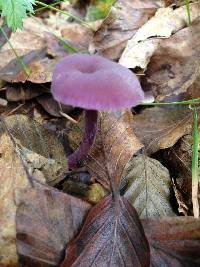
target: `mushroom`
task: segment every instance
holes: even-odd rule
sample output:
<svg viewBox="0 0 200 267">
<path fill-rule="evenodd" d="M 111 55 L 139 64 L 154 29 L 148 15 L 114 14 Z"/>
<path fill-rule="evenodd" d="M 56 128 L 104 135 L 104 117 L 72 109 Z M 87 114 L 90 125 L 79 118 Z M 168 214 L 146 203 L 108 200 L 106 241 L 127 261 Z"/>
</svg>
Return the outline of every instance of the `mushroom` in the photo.
<svg viewBox="0 0 200 267">
<path fill-rule="evenodd" d="M 85 132 L 82 142 L 75 152 L 68 156 L 69 169 L 77 167 L 79 161 L 87 155 L 94 141 L 97 128 L 98 111 L 108 111 L 129 108 L 138 105 L 144 98 L 144 93 L 136 76 L 128 69 L 116 63 L 97 55 L 78 54 L 74 54 L 66 57 L 57 64 L 53 73 L 51 89 L 54 98 L 61 103 L 86 109 L 85 114 Z"/>
</svg>

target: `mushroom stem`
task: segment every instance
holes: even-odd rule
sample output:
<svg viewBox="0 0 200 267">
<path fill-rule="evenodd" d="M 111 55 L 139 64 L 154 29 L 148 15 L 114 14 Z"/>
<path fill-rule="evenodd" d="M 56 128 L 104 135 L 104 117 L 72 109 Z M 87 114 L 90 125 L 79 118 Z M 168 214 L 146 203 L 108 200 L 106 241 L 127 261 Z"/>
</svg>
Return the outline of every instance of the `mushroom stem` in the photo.
<svg viewBox="0 0 200 267">
<path fill-rule="evenodd" d="M 68 158 L 68 165 L 70 169 L 72 169 L 78 166 L 79 161 L 83 159 L 88 153 L 94 141 L 96 133 L 97 127 L 97 125 L 98 111 L 94 110 L 86 110 L 85 113 L 85 130 L 82 142 L 75 152 L 73 152 Z"/>
</svg>

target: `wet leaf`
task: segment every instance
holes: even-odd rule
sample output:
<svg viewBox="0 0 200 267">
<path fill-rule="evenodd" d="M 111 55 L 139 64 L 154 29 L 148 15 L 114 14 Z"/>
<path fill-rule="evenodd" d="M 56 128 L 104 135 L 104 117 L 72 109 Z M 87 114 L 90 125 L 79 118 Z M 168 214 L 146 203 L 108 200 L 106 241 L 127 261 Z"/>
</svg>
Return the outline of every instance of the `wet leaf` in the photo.
<svg viewBox="0 0 200 267">
<path fill-rule="evenodd" d="M 183 6 L 174 10 L 173 7 L 162 8 L 157 11 L 154 17 L 152 17 L 143 27 L 142 26 L 128 43 L 121 57 L 119 63 L 129 68 L 141 67 L 141 68 L 145 69 L 150 61 L 152 56 L 159 47 L 165 44 L 171 44 L 165 47 L 164 52 L 165 50 L 164 59 L 162 55 L 161 60 L 166 60 L 171 59 L 171 54 L 167 55 L 167 50 L 170 49 L 171 53 L 175 55 L 175 59 L 177 58 L 176 51 L 180 49 L 180 54 L 183 58 L 188 56 L 182 53 L 182 49 L 186 49 L 183 45 L 177 46 L 177 41 L 171 39 L 176 39 L 175 35 L 169 38 L 172 34 L 173 34 L 179 31 L 187 26 L 188 21 L 188 17 L 185 6 Z M 199 15 L 200 5 L 198 2 L 190 5 L 190 9 L 192 20 L 193 22 Z M 184 45 L 188 43 L 190 47 L 192 43 L 195 44 L 193 37 L 198 39 L 198 34 L 195 32 L 191 38 L 189 36 L 182 38 Z M 190 28 L 187 28 L 186 31 L 190 32 Z M 162 38 L 168 38 L 170 39 L 166 39 L 162 40 Z M 172 45 L 172 48 L 169 46 Z M 148 69 L 150 68 L 148 65 Z"/>
<path fill-rule="evenodd" d="M 116 8 L 112 11 L 104 21 L 100 28 L 94 35 L 91 41 L 89 48 L 90 52 L 96 51 L 100 54 L 110 59 L 114 60 L 119 59 L 123 50 L 125 47 L 127 42 L 136 32 L 149 18 L 153 16 L 155 12 L 155 8 L 151 9 L 141 9 L 136 7 L 132 7 L 133 4 L 134 3 L 122 0 L 117 2 Z"/>
<path fill-rule="evenodd" d="M 125 198 L 121 197 L 120 196 L 118 205 L 112 200 L 112 196 L 108 196 L 93 208 L 92 208 L 87 217 L 82 230 L 76 239 L 69 244 L 66 250 L 66 255 L 65 259 L 61 265 L 61 267 L 80 266 L 78 267 L 91 266 L 114 266 L 118 267 L 127 266 L 140 266 L 142 267 L 149 266 L 149 247 L 142 228 L 139 219 L 135 210 Z"/>
<path fill-rule="evenodd" d="M 132 113 L 128 110 L 121 112 L 101 113 L 99 121 L 98 130 L 95 142 L 86 163 L 88 167 L 102 185 L 108 189 L 110 188 L 110 183 L 114 183 L 117 189 L 120 182 L 122 172 L 126 164 L 133 155 L 142 148 L 142 144 L 138 140 L 135 135 L 131 127 L 131 125 L 133 118 Z"/>
<path fill-rule="evenodd" d="M 200 247 L 200 220 L 189 217 L 183 218 L 182 216 L 177 218 L 165 218 L 157 220 L 143 220 L 143 226 L 146 234 L 150 243 L 151 253 L 151 266 L 158 267 L 162 266 L 173 267 L 195 267 L 200 266 L 200 253 L 199 255 Z"/>
<path fill-rule="evenodd" d="M 134 117 L 133 126 L 134 131 L 136 135 L 145 146 L 145 151 L 147 154 L 151 154 L 161 149 L 169 148 L 175 144 L 179 138 L 180 138 L 185 134 L 191 131 L 193 121 L 192 118 L 192 114 L 188 107 L 174 107 L 169 108 L 162 108 L 158 107 L 150 108 L 145 109 L 142 113 Z"/>
<path fill-rule="evenodd" d="M 0 247 L 0 266 L 18 266 L 18 258 L 16 250 L 16 245 L 15 241 L 16 237 L 15 216 L 16 212 L 16 207 L 14 202 L 13 193 L 16 188 L 30 187 L 30 186 L 23 164 L 16 151 L 17 151 L 9 136 L 1 123 L 0 126 L 0 185 L 1 183 L 0 190 Z M 44 180 L 39 180 L 44 182 Z"/>
<path fill-rule="evenodd" d="M 136 209 L 140 217 L 145 218 L 153 217 L 172 216 L 174 215 L 170 202 L 170 187 L 172 186 L 170 178 L 169 171 L 158 161 L 154 159 L 148 157 L 144 155 L 139 155 L 139 156 L 132 158 L 126 166 L 124 172 L 123 177 L 128 180 L 128 187 L 124 195 L 132 204 Z"/>
<path fill-rule="evenodd" d="M 44 129 L 42 125 L 35 121 L 35 120 L 23 115 L 13 115 L 6 118 L 7 127 L 16 139 L 21 150 L 21 154 L 26 163 L 32 173 L 32 175 L 38 177 L 38 172 L 45 177 L 49 184 L 53 185 L 64 178 L 67 170 L 67 161 L 63 147 L 56 137 L 48 131 Z"/>
<path fill-rule="evenodd" d="M 77 233 L 87 212 L 88 212 L 91 206 L 87 203 L 77 198 L 60 192 L 52 188 L 42 188 L 38 190 L 33 189 L 19 190 L 16 193 L 16 200 L 18 208 L 16 217 L 17 235 L 17 249 L 19 256 L 20 263 L 23 266 L 44 266 L 42 267 L 58 266 L 63 257 L 65 248 L 67 244 Z"/>
</svg>

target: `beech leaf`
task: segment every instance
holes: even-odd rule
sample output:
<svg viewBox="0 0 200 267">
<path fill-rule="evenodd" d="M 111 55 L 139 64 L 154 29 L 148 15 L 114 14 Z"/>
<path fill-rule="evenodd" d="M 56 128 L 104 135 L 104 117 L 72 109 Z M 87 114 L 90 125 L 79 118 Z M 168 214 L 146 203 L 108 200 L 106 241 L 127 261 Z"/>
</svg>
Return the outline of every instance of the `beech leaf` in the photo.
<svg viewBox="0 0 200 267">
<path fill-rule="evenodd" d="M 16 235 L 16 228 L 15 224 L 16 206 L 14 200 L 13 194 L 15 189 L 18 188 L 30 187 L 29 181 L 25 170 L 22 161 L 18 155 L 17 150 L 11 139 L 9 135 L 5 130 L 4 126 L 0 121 L 0 215 L 0 266 L 18 266 L 18 258 L 16 250 L 16 241 L 15 243 Z M 40 180 L 40 182 L 44 182 L 44 180 Z"/>
<path fill-rule="evenodd" d="M 127 165 L 124 171 L 124 176 L 128 181 L 128 188 L 124 196 L 129 199 L 132 204 L 136 209 L 140 217 L 146 218 L 151 217 L 169 216 L 174 215 L 170 202 L 170 190 L 171 182 L 169 172 L 160 162 L 154 159 L 148 157 L 144 155 L 139 155 L 139 156 L 132 158 Z"/>
<path fill-rule="evenodd" d="M 122 172 L 126 164 L 129 160 L 136 152 L 142 148 L 142 145 L 137 138 L 134 133 L 131 127 L 131 123 L 133 119 L 132 113 L 127 110 L 122 112 L 101 113 L 98 127 L 98 131 L 95 142 L 91 151 L 90 156 L 87 161 L 87 165 L 90 169 L 94 175 L 96 175 L 100 183 L 107 188 L 110 188 L 110 182 L 115 184 L 116 189 L 119 186 Z"/>
<path fill-rule="evenodd" d="M 134 131 L 136 135 L 139 139 L 145 146 L 145 151 L 148 155 L 156 152 L 161 149 L 172 147 L 183 135 L 191 131 L 193 121 L 191 109 L 190 111 L 188 107 L 178 107 L 166 108 L 155 107 L 151 108 L 147 108 L 140 114 L 135 116 L 133 121 L 133 125 Z"/>
<path fill-rule="evenodd" d="M 66 255 L 65 259 L 61 265 L 61 267 L 69 267 L 102 266 L 129 267 L 127 266 L 145 267 L 149 266 L 150 257 L 149 256 L 150 252 L 147 240 L 137 214 L 135 210 L 125 198 L 119 197 L 118 203 L 114 202 L 111 195 L 100 201 L 94 208 L 92 208 L 87 217 L 81 232 L 76 239 L 69 244 L 66 250 Z"/>
<path fill-rule="evenodd" d="M 91 206 L 87 203 L 77 198 L 60 192 L 54 189 L 46 187 L 37 190 L 33 189 L 24 190 L 22 189 L 16 191 L 16 202 L 18 207 L 16 216 L 17 238 L 17 249 L 19 256 L 20 263 L 24 266 L 40 266 L 47 267 L 58 266 L 58 265 L 62 259 L 66 245 L 77 233 L 86 213 L 87 213 Z"/>
<path fill-rule="evenodd" d="M 177 218 L 165 218 L 157 220 L 143 220 L 143 225 L 147 236 L 150 243 L 151 253 L 151 267 L 166 267 L 195 267 L 200 266 L 200 220 L 189 217 L 179 217 Z"/>
</svg>

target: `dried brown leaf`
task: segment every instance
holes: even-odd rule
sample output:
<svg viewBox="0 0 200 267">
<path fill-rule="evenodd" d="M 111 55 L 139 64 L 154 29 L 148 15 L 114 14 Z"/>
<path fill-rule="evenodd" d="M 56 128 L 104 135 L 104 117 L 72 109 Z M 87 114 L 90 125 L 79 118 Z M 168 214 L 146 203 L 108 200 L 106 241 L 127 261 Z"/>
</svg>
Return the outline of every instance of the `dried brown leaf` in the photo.
<svg viewBox="0 0 200 267">
<path fill-rule="evenodd" d="M 44 128 L 41 124 L 30 118 L 24 115 L 13 115 L 6 118 L 7 127 L 13 136 L 17 140 L 19 147 L 20 145 L 21 154 L 26 163 L 32 173 L 32 175 L 38 177 L 38 172 L 45 177 L 49 184 L 53 185 L 64 178 L 67 170 L 67 160 L 65 154 L 64 148 L 55 136 Z"/>
<path fill-rule="evenodd" d="M 8 101 L 14 101 L 14 102 L 23 100 L 21 101 L 29 100 L 38 96 L 42 94 L 43 90 L 37 84 L 37 87 L 35 88 L 31 85 L 27 85 L 23 84 L 14 87 L 9 85 L 5 87 L 6 93 L 6 97 Z"/>
<path fill-rule="evenodd" d="M 43 95 L 38 97 L 37 100 L 38 102 L 45 110 L 47 112 L 51 115 L 57 117 L 62 117 L 62 114 L 61 116 L 60 111 L 67 113 L 73 110 L 73 107 L 71 106 L 64 105 L 60 104 L 60 106 L 57 101 L 56 102 L 50 94 L 48 95 Z"/>
<path fill-rule="evenodd" d="M 151 266 L 158 267 L 162 266 L 171 267 L 195 267 L 200 266 L 200 253 L 199 255 L 200 247 L 200 220 L 189 217 L 182 218 L 181 216 L 177 218 L 165 218 L 158 220 L 143 220 L 143 225 L 144 229 L 149 241 L 151 250 Z"/>
<path fill-rule="evenodd" d="M 142 148 L 142 144 L 138 140 L 135 135 L 131 127 L 131 125 L 133 118 L 132 113 L 127 110 L 122 112 L 101 113 L 100 116 L 97 136 L 89 157 L 87 161 L 87 165 L 92 172 L 97 178 L 100 183 L 107 188 L 110 188 L 110 182 L 114 183 L 117 188 L 120 182 L 122 172 L 126 164 L 133 155 Z"/>
<path fill-rule="evenodd" d="M 170 108 L 162 108 L 158 107 L 150 108 L 145 109 L 142 113 L 134 117 L 133 125 L 134 131 L 136 135 L 145 146 L 145 150 L 147 154 L 151 154 L 161 149 L 169 148 L 175 144 L 177 140 L 187 133 L 191 131 L 193 119 L 192 121 L 192 114 L 191 110 L 187 107 L 179 106 L 180 107 L 174 106 Z"/>
<path fill-rule="evenodd" d="M 142 67 L 140 68 L 146 69 L 147 66 L 155 52 L 160 50 L 160 46 L 164 48 L 164 55 L 160 56 L 157 65 L 161 61 L 165 61 L 170 60 L 173 54 L 177 59 L 176 52 L 180 51 L 178 54 L 182 57 L 188 59 L 186 53 L 186 56 L 182 49 L 185 50 L 187 43 L 189 47 L 195 45 L 195 38 L 199 44 L 199 30 L 195 29 L 198 31 L 191 35 L 190 36 L 189 32 L 195 32 L 189 27 L 182 31 L 180 30 L 186 27 L 188 22 L 188 17 L 185 6 L 183 6 L 174 10 L 173 7 L 161 8 L 156 12 L 155 16 L 150 19 L 144 26 L 140 28 L 130 41 L 127 44 L 126 48 L 123 53 L 121 57 L 119 63 L 129 68 Z M 190 10 L 192 21 L 199 17 L 200 7 L 199 1 L 195 3 L 190 5 Z M 181 35 L 186 32 L 188 33 L 181 40 Z M 169 37 L 174 33 L 178 32 L 179 30 L 181 32 L 173 35 L 170 39 Z M 147 69 L 151 71 L 151 67 L 149 65 Z M 173 67 L 176 67 L 176 63 L 175 61 Z M 164 40 L 161 38 L 169 38 L 169 39 Z M 167 50 L 172 50 L 168 54 Z M 176 44 L 180 41 L 180 45 Z"/>
<path fill-rule="evenodd" d="M 65 259 L 61 265 L 61 267 L 67 267 L 74 266 L 72 267 L 99 266 L 117 266 L 115 267 L 129 266 L 142 267 L 149 266 L 149 247 L 138 217 L 135 210 L 125 198 L 121 197 L 120 196 L 118 204 L 114 202 L 111 195 L 110 195 L 97 204 L 90 212 L 87 217 L 82 230 L 76 239 L 69 244 L 66 250 L 66 255 Z"/>
<path fill-rule="evenodd" d="M 144 88 L 147 88 L 152 91 L 157 100 L 160 101 L 167 97 L 172 96 L 174 100 L 181 100 L 181 96 L 186 93 L 188 89 L 197 79 L 200 75 L 200 19 L 196 19 L 191 26 L 181 30 L 172 36 L 168 39 L 160 41 L 159 46 L 152 57 L 145 76 L 143 80 Z M 199 5 L 199 11 L 200 9 L 200 3 Z"/>
<path fill-rule="evenodd" d="M 27 75 L 27 74 L 24 70 L 18 59 L 16 58 L 10 61 L 6 66 L 1 69 L 0 70 L 0 79 L 9 82 L 22 82 L 29 81 L 35 83 L 46 83 L 51 81 L 52 80 L 52 76 L 53 70 L 56 64 L 59 60 L 59 58 L 53 59 L 49 59 L 46 55 L 46 49 L 41 49 L 43 50 L 34 50 L 22 57 L 23 62 L 26 64 L 30 72 L 30 75 Z"/>
<path fill-rule="evenodd" d="M 123 176 L 128 182 L 128 186 L 124 195 L 131 203 L 137 210 L 138 214 L 141 218 L 172 216 L 174 215 L 171 205 L 170 200 L 170 190 L 172 186 L 170 178 L 169 171 L 158 161 L 154 159 L 148 157 L 144 155 L 140 155 L 133 158 L 129 161 L 124 170 Z"/>
<path fill-rule="evenodd" d="M 125 47 L 127 42 L 136 32 L 148 19 L 154 15 L 156 8 L 145 8 L 145 9 L 138 7 L 134 6 L 133 3 L 126 1 L 122 0 L 117 2 L 117 5 L 103 22 L 99 30 L 95 33 L 93 38 L 91 41 L 89 48 L 90 52 L 96 51 L 100 54 L 110 59 L 119 59 L 123 50 Z"/>
<path fill-rule="evenodd" d="M 16 196 L 16 200 L 18 208 L 16 217 L 17 237 L 17 249 L 19 256 L 19 261 L 22 266 L 44 266 L 42 267 L 58 266 L 60 262 L 63 258 L 64 250 L 67 244 L 77 233 L 87 212 L 88 212 L 91 206 L 87 203 L 77 198 L 60 192 L 52 188 L 42 188 L 38 190 L 32 189 L 18 190 Z"/>
<path fill-rule="evenodd" d="M 17 256 L 15 240 L 16 236 L 15 221 L 16 207 L 14 201 L 13 193 L 16 187 L 20 188 L 29 187 L 30 185 L 28 181 L 26 173 L 21 160 L 16 153 L 16 149 L 9 136 L 0 122 L 0 185 L 0 215 L 1 213 L 0 220 L 0 266 L 18 266 L 18 256 Z"/>
<path fill-rule="evenodd" d="M 23 55 L 27 54 L 34 49 L 34 50 L 38 50 L 44 48 L 46 45 L 44 37 L 45 31 L 47 31 L 48 27 L 43 28 L 44 24 L 43 24 L 41 19 L 38 18 L 39 23 L 37 24 L 35 19 L 29 17 L 24 20 L 23 26 L 23 30 L 18 30 L 14 33 L 12 33 L 10 40 L 11 43 L 14 48 L 19 56 L 23 56 Z M 12 60 L 16 57 L 8 43 L 6 43 L 0 51 L 0 57 L 1 59 L 0 64 L 0 68 L 4 67 Z"/>
</svg>

